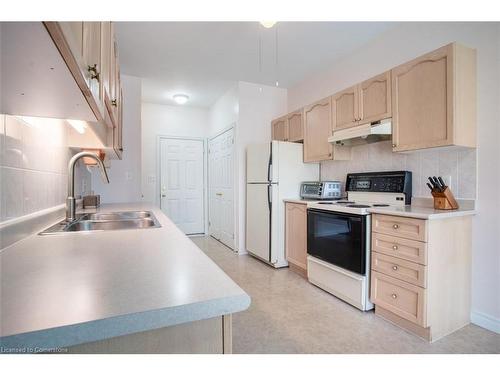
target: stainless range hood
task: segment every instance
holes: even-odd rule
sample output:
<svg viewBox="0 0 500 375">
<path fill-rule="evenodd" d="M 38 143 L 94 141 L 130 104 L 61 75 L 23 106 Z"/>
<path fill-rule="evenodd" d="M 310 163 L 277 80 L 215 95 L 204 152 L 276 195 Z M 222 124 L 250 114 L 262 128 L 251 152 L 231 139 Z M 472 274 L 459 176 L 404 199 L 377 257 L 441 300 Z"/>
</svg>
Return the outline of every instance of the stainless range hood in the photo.
<svg viewBox="0 0 500 375">
<path fill-rule="evenodd" d="M 333 135 L 327 139 L 329 143 L 340 145 L 351 146 L 360 145 L 377 142 L 389 140 L 392 138 L 392 126 L 391 119 L 386 119 L 379 122 L 361 125 L 350 128 L 334 131 Z"/>
</svg>

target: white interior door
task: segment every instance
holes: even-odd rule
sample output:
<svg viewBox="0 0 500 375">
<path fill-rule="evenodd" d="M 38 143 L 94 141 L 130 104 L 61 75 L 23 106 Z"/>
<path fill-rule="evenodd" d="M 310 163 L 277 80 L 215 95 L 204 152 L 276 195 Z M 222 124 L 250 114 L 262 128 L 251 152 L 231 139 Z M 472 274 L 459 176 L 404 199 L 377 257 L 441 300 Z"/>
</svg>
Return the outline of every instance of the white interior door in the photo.
<svg viewBox="0 0 500 375">
<path fill-rule="evenodd" d="M 187 234 L 197 234 L 204 233 L 204 144 L 202 140 L 176 139 L 160 138 L 160 188 L 161 198 L 160 202 L 162 211 L 182 230 Z"/>
<path fill-rule="evenodd" d="M 233 154 L 234 134 L 232 128 L 209 141 L 209 234 L 229 247 L 234 249 L 234 219 L 233 180 L 234 160 Z"/>
</svg>

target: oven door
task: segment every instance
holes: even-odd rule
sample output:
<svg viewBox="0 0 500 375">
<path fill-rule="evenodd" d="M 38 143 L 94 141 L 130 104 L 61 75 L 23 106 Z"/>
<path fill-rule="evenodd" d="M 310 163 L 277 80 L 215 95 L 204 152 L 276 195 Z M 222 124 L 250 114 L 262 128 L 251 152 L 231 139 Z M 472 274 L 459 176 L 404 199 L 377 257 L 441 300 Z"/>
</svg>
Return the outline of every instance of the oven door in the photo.
<svg viewBox="0 0 500 375">
<path fill-rule="evenodd" d="M 327 262 L 362 275 L 366 274 L 366 216 L 333 212 L 313 209 L 307 209 L 307 253 L 312 256 Z"/>
</svg>

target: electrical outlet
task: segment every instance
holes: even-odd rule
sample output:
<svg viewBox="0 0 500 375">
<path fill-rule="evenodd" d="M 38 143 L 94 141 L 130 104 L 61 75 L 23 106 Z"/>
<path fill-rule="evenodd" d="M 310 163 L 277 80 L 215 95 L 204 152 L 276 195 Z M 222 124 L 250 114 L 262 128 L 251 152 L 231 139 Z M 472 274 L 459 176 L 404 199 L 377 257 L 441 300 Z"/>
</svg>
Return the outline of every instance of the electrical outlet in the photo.
<svg viewBox="0 0 500 375">
<path fill-rule="evenodd" d="M 125 177 L 126 181 L 131 181 L 132 179 L 132 174 L 129 172 L 125 172 Z"/>
</svg>

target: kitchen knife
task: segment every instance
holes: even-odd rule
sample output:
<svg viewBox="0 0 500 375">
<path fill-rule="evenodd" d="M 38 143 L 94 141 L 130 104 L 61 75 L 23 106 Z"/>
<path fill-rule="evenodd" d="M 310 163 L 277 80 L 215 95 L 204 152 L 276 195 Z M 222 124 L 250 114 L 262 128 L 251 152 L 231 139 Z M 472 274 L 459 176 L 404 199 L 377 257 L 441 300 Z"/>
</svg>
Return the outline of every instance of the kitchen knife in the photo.
<svg viewBox="0 0 500 375">
<path fill-rule="evenodd" d="M 439 192 L 442 192 L 443 190 L 441 187 L 441 186 L 436 176 L 433 176 L 432 178 L 434 182 L 434 184 L 437 188 Z"/>
<path fill-rule="evenodd" d="M 445 184 L 442 178 L 441 178 L 439 175 L 438 180 L 441 185 L 443 190 L 446 189 L 447 186 Z"/>
<path fill-rule="evenodd" d="M 428 177 L 428 179 L 430 182 L 434 190 L 438 190 L 438 187 L 432 178 L 433 177 Z"/>
<path fill-rule="evenodd" d="M 427 183 L 427 185 L 431 191 L 432 193 L 434 190 L 433 186 L 429 183 Z"/>
</svg>

